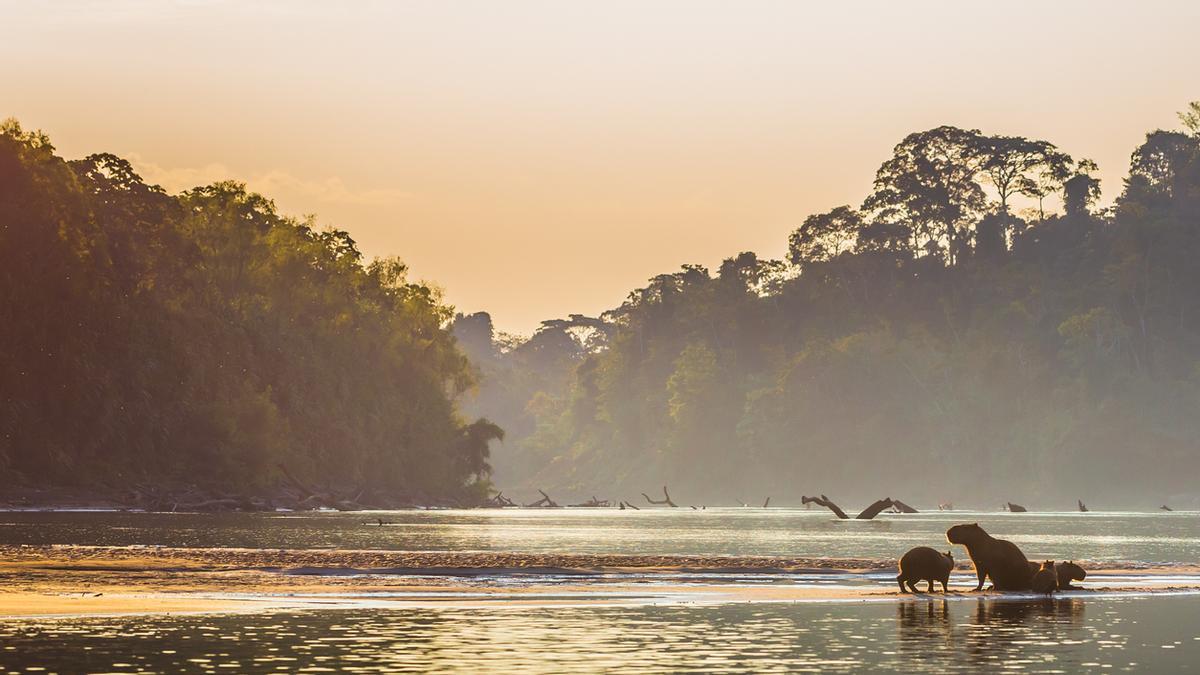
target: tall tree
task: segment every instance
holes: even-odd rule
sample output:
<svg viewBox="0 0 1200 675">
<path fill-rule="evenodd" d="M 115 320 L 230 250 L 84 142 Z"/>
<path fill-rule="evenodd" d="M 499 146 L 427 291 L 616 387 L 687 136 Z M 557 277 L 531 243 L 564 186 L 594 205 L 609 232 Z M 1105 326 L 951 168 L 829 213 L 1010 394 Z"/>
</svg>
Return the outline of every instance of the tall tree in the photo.
<svg viewBox="0 0 1200 675">
<path fill-rule="evenodd" d="M 893 157 L 885 162 L 876 173 L 873 193 L 863 202 L 863 209 L 878 215 L 885 214 L 908 224 L 917 238 L 916 245 L 930 254 L 937 254 L 952 264 L 969 248 L 973 223 L 986 210 L 987 200 L 978 178 L 987 155 L 982 151 L 979 130 L 965 130 L 951 126 L 942 126 L 927 131 L 910 134 L 894 148 Z"/>
</svg>

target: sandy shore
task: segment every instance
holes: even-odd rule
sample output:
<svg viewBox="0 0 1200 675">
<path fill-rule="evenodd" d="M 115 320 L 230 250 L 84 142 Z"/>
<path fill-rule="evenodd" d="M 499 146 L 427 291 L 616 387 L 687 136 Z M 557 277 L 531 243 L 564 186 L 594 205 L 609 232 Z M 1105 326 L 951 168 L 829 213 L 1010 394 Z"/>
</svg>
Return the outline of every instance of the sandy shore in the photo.
<svg viewBox="0 0 1200 675">
<path fill-rule="evenodd" d="M 875 560 L 750 557 L 659 556 L 307 550 L 196 549 L 148 547 L 0 546 L 0 617 L 29 617 L 198 612 L 274 611 L 352 606 L 523 605 L 901 600 L 915 597 L 899 594 L 887 577 L 895 563 Z M 1188 566 L 1109 566 L 1084 564 L 1090 574 L 1085 593 L 1129 593 L 1200 592 L 1200 569 Z M 961 576 L 952 581 L 951 598 L 978 597 L 967 565 L 960 565 Z"/>
</svg>

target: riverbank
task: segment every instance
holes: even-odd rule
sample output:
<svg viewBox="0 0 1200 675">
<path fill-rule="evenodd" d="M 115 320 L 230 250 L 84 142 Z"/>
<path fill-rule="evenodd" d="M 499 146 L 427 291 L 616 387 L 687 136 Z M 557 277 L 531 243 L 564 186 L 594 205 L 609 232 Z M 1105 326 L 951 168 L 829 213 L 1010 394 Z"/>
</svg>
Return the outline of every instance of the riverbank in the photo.
<svg viewBox="0 0 1200 675">
<path fill-rule="evenodd" d="M 645 604 L 684 604 L 737 602 L 902 601 L 943 595 L 899 595 L 892 580 L 894 564 L 883 560 L 730 556 L 665 556 L 301 550 L 208 549 L 144 547 L 0 546 L 0 617 L 29 617 L 137 614 L 286 611 L 347 607 Z M 1086 590 L 1070 595 L 1200 593 L 1200 570 L 1195 567 L 1137 565 L 1090 569 Z M 948 598 L 1023 598 L 1026 594 L 973 593 L 974 579 L 967 566 L 960 565 Z"/>
</svg>

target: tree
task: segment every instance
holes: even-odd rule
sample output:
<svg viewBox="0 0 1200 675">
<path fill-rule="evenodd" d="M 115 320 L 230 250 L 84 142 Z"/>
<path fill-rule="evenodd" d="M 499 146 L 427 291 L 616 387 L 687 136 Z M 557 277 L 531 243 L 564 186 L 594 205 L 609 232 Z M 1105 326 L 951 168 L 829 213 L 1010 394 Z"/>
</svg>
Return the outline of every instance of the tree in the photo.
<svg viewBox="0 0 1200 675">
<path fill-rule="evenodd" d="M 1046 194 L 1046 189 L 1039 185 L 1034 176 L 1047 177 L 1059 183 L 1068 176 L 1069 167 L 1072 162 L 1070 156 L 1058 151 L 1054 145 L 1048 142 L 1016 136 L 992 136 L 979 138 L 979 150 L 983 157 L 981 169 L 998 192 L 1000 213 L 1007 215 L 1009 211 L 1009 199 L 1014 194 L 1024 194 L 1040 199 Z"/>
<path fill-rule="evenodd" d="M 864 226 L 863 218 L 856 210 L 845 204 L 826 213 L 809 216 L 802 225 L 789 235 L 788 246 L 788 262 L 802 269 L 810 264 L 828 261 L 853 249 Z"/>
<path fill-rule="evenodd" d="M 917 238 L 916 245 L 952 264 L 970 247 L 970 236 L 973 223 L 986 209 L 986 196 L 977 178 L 987 157 L 982 150 L 979 131 L 942 126 L 927 131 L 910 134 L 894 148 L 893 157 L 885 162 L 876 173 L 873 192 L 863 203 L 863 210 L 907 223 Z"/>
<path fill-rule="evenodd" d="M 1099 200 L 1101 193 L 1100 180 L 1090 175 L 1099 169 L 1093 160 L 1083 159 L 1076 165 L 1074 174 L 1063 183 L 1063 192 L 1064 208 L 1067 215 L 1071 217 L 1080 217 L 1088 215 L 1092 206 Z"/>
<path fill-rule="evenodd" d="M 1178 114 L 1179 117 L 1184 126 L 1195 136 L 1200 137 L 1200 101 L 1193 101 L 1189 103 L 1188 109 Z"/>
</svg>

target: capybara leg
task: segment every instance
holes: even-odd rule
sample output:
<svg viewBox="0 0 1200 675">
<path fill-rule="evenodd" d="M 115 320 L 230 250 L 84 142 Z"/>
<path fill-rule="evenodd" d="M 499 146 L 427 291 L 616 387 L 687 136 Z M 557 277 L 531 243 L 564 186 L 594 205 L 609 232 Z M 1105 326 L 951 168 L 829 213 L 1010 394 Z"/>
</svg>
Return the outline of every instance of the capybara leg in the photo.
<svg viewBox="0 0 1200 675">
<path fill-rule="evenodd" d="M 983 568 L 979 567 L 976 569 L 978 582 L 975 590 L 978 591 L 982 590 L 984 582 L 987 576 L 987 571 Z"/>
<path fill-rule="evenodd" d="M 929 579 L 928 582 L 928 586 L 927 593 L 933 593 L 934 591 L 934 585 L 935 583 L 933 579 Z"/>
<path fill-rule="evenodd" d="M 901 594 L 907 592 L 905 588 L 904 582 L 904 578 L 903 574 L 899 574 L 901 575 L 897 575 L 896 580 L 899 586 Z"/>
<path fill-rule="evenodd" d="M 915 594 L 920 592 L 916 586 L 915 581 L 910 579 L 906 581 L 908 588 L 912 590 L 910 591 Z"/>
<path fill-rule="evenodd" d="M 948 593 L 947 586 L 948 579 L 941 579 L 940 582 L 942 586 L 943 591 L 942 589 L 943 594 L 944 594 Z"/>
</svg>

